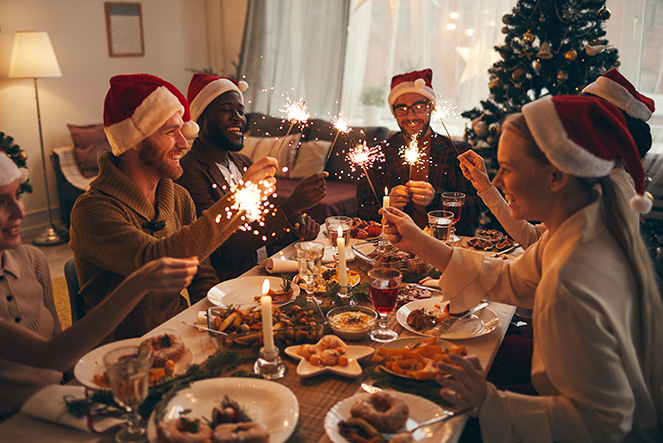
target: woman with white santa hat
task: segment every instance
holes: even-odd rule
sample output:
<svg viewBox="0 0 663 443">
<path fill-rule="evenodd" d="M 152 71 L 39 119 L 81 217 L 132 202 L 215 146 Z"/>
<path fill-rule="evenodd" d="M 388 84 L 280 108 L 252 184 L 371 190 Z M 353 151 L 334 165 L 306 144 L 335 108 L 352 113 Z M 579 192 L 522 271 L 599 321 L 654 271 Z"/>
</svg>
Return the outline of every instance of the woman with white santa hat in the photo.
<svg viewBox="0 0 663 443">
<path fill-rule="evenodd" d="M 651 200 L 645 196 L 643 167 L 621 111 L 604 100 L 588 96 L 548 96 L 523 106 L 522 113 L 507 118 L 498 148 L 499 171 L 493 182 L 506 195 L 512 218 L 542 220 L 548 229 L 539 240 L 513 261 L 495 259 L 478 252 L 451 247 L 423 233 L 408 216 L 392 207 L 382 211 L 389 224 L 385 229 L 392 244 L 426 259 L 443 272 L 440 282 L 454 314 L 469 308 L 484 298 L 533 309 L 535 339 L 531 375 L 538 397 L 496 390 L 486 379 L 476 357 L 451 357 L 452 364 L 440 364 L 440 369 L 451 376 L 438 378 L 442 396 L 456 408 L 476 407 L 483 441 L 663 441 L 663 411 L 661 403 L 663 388 L 663 305 L 650 258 L 630 214 L 633 209 L 644 214 L 651 208 Z M 634 182 L 636 195 L 629 200 L 609 176 L 617 155 L 625 163 Z"/>
<path fill-rule="evenodd" d="M 80 320 L 62 332 L 54 302 L 49 269 L 44 253 L 36 247 L 21 244 L 20 228 L 26 213 L 20 185 L 27 180 L 27 169 L 19 170 L 15 164 L 4 152 L 0 151 L 0 390 L 0 418 L 17 411 L 25 401 L 38 391 L 49 385 L 60 383 L 64 371 L 70 369 L 79 358 L 102 341 L 135 306 L 147 292 L 153 289 L 179 290 L 189 284 L 197 270 L 198 258 L 181 259 L 167 258 L 150 262 L 126 278 L 110 297 Z"/>
</svg>

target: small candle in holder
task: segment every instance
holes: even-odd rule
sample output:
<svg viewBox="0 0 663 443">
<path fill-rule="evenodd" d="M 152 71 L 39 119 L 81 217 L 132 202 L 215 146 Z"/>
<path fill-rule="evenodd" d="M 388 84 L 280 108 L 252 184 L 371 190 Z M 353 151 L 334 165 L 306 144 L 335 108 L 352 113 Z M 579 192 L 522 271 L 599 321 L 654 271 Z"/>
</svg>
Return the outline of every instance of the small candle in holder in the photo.
<svg viewBox="0 0 663 443">
<path fill-rule="evenodd" d="M 341 226 L 339 226 L 338 229 L 337 248 L 338 246 L 339 280 L 341 293 L 345 293 L 347 290 L 347 267 L 346 263 L 345 240 L 343 230 Z"/>
<path fill-rule="evenodd" d="M 269 289 L 269 280 L 265 279 L 262 286 L 262 291 L 263 295 L 261 298 L 261 311 L 263 327 L 264 350 L 266 355 L 273 358 L 276 353 L 274 342 L 272 318 L 272 297 L 268 295 Z"/>
</svg>

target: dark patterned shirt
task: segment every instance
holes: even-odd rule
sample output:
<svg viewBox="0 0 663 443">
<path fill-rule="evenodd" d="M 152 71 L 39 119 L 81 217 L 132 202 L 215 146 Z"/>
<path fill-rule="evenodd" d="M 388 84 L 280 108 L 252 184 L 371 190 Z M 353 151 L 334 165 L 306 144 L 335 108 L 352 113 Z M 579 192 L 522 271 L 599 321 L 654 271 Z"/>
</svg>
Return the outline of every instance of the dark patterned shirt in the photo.
<svg viewBox="0 0 663 443">
<path fill-rule="evenodd" d="M 457 154 L 450 139 L 433 132 L 431 137 L 428 181 L 436 191 L 436 195 L 430 205 L 426 206 L 426 211 L 443 209 L 442 204 L 441 193 L 447 191 L 463 192 L 466 196 L 460 219 L 456 226 L 456 232 L 461 235 L 473 235 L 478 222 L 480 199 L 471 183 L 462 175 L 457 158 Z M 381 206 L 385 187 L 390 189 L 398 185 L 405 185 L 410 176 L 410 167 L 404 163 L 399 153 L 400 148 L 407 143 L 403 133 L 399 132 L 379 144 L 385 157 L 385 163 L 375 163 L 372 168 L 367 171 L 377 194 L 378 202 L 365 176 L 358 181 L 357 196 L 359 207 L 357 216 L 363 219 L 381 221 L 381 216 L 377 213 Z M 460 154 L 471 148 L 467 143 L 455 141 Z M 403 210 L 412 216 L 415 206 L 410 202 Z"/>
</svg>

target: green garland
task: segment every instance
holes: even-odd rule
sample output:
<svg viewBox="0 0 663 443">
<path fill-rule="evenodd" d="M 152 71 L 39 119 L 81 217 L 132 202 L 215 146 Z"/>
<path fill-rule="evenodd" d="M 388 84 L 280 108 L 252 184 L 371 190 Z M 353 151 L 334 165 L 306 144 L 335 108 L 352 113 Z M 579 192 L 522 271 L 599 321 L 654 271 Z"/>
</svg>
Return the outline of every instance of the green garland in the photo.
<svg viewBox="0 0 663 443">
<path fill-rule="evenodd" d="M 13 137 L 7 135 L 3 132 L 0 132 L 0 148 L 7 154 L 9 158 L 13 160 L 17 167 L 27 169 L 27 154 L 15 143 Z M 28 180 L 20 185 L 21 191 L 23 192 L 32 193 L 32 185 L 30 184 Z"/>
</svg>

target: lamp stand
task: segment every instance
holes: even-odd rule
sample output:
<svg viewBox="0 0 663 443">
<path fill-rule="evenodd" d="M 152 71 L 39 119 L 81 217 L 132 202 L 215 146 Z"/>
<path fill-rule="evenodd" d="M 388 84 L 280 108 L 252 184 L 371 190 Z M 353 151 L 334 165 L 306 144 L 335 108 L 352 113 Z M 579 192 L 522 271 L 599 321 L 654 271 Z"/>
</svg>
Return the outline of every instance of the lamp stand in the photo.
<svg viewBox="0 0 663 443">
<path fill-rule="evenodd" d="M 38 93 L 37 78 L 33 78 L 35 91 L 40 143 L 42 167 L 43 168 L 44 184 L 46 192 L 47 205 L 47 209 L 49 220 L 49 225 L 44 232 L 33 240 L 33 244 L 41 246 L 49 246 L 61 244 L 67 242 L 69 238 L 68 232 L 57 229 L 53 221 L 51 210 L 50 197 L 44 149 L 40 111 Z"/>
</svg>

